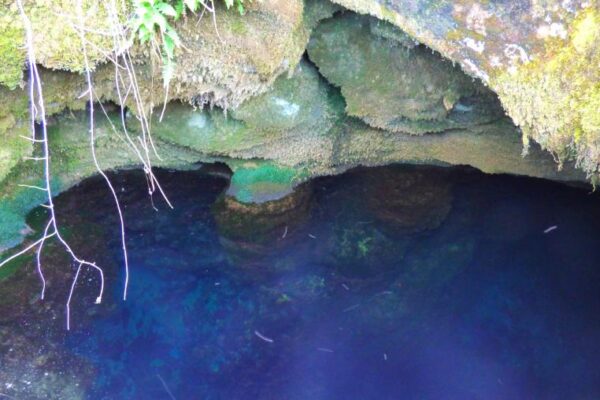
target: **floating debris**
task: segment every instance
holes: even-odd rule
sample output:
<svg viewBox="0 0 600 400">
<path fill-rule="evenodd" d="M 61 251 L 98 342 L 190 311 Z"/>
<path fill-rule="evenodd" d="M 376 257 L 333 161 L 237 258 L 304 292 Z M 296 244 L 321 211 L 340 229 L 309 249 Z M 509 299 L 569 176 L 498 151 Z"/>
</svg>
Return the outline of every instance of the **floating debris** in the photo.
<svg viewBox="0 0 600 400">
<path fill-rule="evenodd" d="M 285 239 L 287 235 L 288 231 L 288 227 L 286 224 L 285 229 L 281 238 L 281 239 Z"/>
<path fill-rule="evenodd" d="M 256 330 L 255 329 L 254 334 L 262 340 L 269 343 L 273 343 L 274 341 L 274 340 L 270 338 L 265 336 Z"/>
<path fill-rule="evenodd" d="M 344 283 L 341 284 L 341 285 L 344 289 L 348 291 L 350 290 L 349 286 Z"/>
<path fill-rule="evenodd" d="M 316 239 L 317 237 L 315 235 L 309 234 L 307 235 L 312 239 Z"/>
<path fill-rule="evenodd" d="M 322 352 L 333 353 L 334 351 L 332 349 L 319 347 L 318 349 L 317 347 L 317 350 Z"/>
<path fill-rule="evenodd" d="M 386 353 L 383 353 L 383 357 L 384 361 L 387 361 L 388 359 L 388 357 Z"/>
<path fill-rule="evenodd" d="M 353 310 L 359 307 L 360 305 L 361 304 L 356 304 L 351 306 L 350 306 L 343 310 L 343 312 L 348 312 Z"/>
<path fill-rule="evenodd" d="M 551 226 L 544 230 L 543 233 L 546 234 L 551 232 L 557 229 L 559 227 L 556 225 L 552 225 L 554 226 Z"/>
</svg>

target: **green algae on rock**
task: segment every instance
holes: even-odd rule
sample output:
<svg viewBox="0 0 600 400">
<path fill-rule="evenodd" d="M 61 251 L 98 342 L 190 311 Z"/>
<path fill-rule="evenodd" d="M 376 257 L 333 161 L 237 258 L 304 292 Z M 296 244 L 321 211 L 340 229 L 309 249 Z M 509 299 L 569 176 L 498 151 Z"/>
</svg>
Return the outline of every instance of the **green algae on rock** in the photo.
<svg viewBox="0 0 600 400">
<path fill-rule="evenodd" d="M 568 37 L 545 38 L 546 53 L 535 59 L 502 73 L 498 73 L 492 81 L 515 123 L 521 127 L 526 139 L 533 139 L 543 147 L 553 153 L 561 160 L 576 160 L 577 164 L 592 178 L 598 179 L 600 171 L 600 10 L 590 8 L 580 12 L 571 24 Z"/>
<path fill-rule="evenodd" d="M 82 180 L 97 173 L 91 154 L 88 132 L 88 115 L 79 113 L 72 116 L 63 115 L 55 125 L 49 127 L 50 154 L 52 159 L 51 169 L 52 179 L 51 185 L 55 195 L 71 187 Z M 5 250 L 21 242 L 28 229 L 24 218 L 31 209 L 43 203 L 46 199 L 44 192 L 26 187 L 20 185 L 43 186 L 43 175 L 42 164 L 34 160 L 26 160 L 20 162 L 0 184 L 0 213 L 3 222 L 0 226 L 0 250 Z M 118 125 L 118 115 L 112 115 L 114 122 L 103 119 L 98 119 L 95 126 L 96 150 L 100 165 L 106 170 L 136 166 L 140 164 L 137 156 L 125 146 L 121 138 L 122 133 L 113 131 L 113 127 Z M 198 155 L 183 148 L 176 148 L 166 143 L 157 141 L 162 160 L 154 159 L 154 165 L 169 167 L 191 165 L 198 160 Z"/>
<path fill-rule="evenodd" d="M 129 1 L 107 2 L 100 2 L 89 0 L 81 0 L 81 10 L 72 1 L 60 0 L 22 0 L 25 13 L 31 22 L 36 59 L 38 63 L 48 68 L 80 72 L 84 70 L 85 62 L 79 30 L 84 28 L 86 37 L 88 61 L 93 65 L 104 61 L 113 50 L 119 51 L 127 48 L 127 43 L 118 39 L 116 32 L 123 28 L 128 10 Z M 13 88 L 21 84 L 26 55 L 25 38 L 22 19 L 16 0 L 1 0 L 0 5 L 0 65 L 3 65 L 3 70 L 0 74 L 0 84 Z"/>
<path fill-rule="evenodd" d="M 347 104 L 346 110 L 349 115 L 359 117 L 372 126 L 392 131 L 419 134 L 463 127 L 492 120 L 502 115 L 502 109 L 488 90 L 448 62 L 424 47 L 411 45 L 400 31 L 394 33 L 394 27 L 386 25 L 385 31 L 380 26 L 373 35 L 373 26 L 379 26 L 374 19 L 353 14 L 346 14 L 323 22 L 315 31 L 308 46 L 309 57 L 318 67 L 320 72 L 333 84 L 340 87 Z"/>
</svg>

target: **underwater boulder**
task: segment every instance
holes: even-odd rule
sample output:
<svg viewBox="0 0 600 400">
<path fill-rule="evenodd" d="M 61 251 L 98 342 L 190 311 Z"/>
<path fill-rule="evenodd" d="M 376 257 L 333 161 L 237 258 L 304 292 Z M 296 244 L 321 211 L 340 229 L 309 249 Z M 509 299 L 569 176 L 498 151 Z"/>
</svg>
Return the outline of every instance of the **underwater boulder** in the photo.
<svg viewBox="0 0 600 400">
<path fill-rule="evenodd" d="M 291 269 L 294 265 L 289 265 L 282 259 L 274 263 L 270 255 L 292 245 L 306 236 L 298 235 L 303 232 L 302 228 L 309 218 L 312 204 L 312 187 L 310 183 L 305 183 L 289 194 L 281 198 L 261 203 L 243 203 L 228 195 L 221 196 L 212 208 L 219 233 L 220 241 L 228 255 L 235 265 L 241 265 L 253 271 L 273 272 L 279 269 Z"/>
<path fill-rule="evenodd" d="M 435 229 L 441 225 L 451 210 L 453 197 L 452 191 L 453 183 L 445 170 L 438 170 L 436 175 L 428 171 L 424 172 L 418 168 L 410 169 L 395 169 L 390 168 L 379 172 L 376 179 L 366 179 L 367 184 L 364 192 L 371 194 L 366 199 L 366 203 L 373 214 L 385 227 L 393 232 L 403 234 L 413 234 Z M 363 173 L 368 176 L 369 171 Z"/>
</svg>

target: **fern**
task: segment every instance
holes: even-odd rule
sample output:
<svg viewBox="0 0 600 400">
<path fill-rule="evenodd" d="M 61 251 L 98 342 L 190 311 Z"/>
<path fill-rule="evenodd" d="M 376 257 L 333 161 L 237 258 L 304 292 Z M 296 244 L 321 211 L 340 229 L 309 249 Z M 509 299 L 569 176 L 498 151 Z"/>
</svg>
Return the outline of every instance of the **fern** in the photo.
<svg viewBox="0 0 600 400">
<path fill-rule="evenodd" d="M 163 80 L 166 87 L 169 83 L 175 69 L 175 50 L 181 46 L 181 41 L 176 31 L 171 25 L 171 21 L 176 21 L 185 15 L 187 11 L 194 13 L 206 5 L 200 0 L 134 0 L 134 15 L 131 24 L 133 39 L 137 39 L 141 44 L 150 43 L 160 49 L 163 66 Z M 245 12 L 244 3 L 252 0 L 223 0 L 227 9 L 235 7 L 242 16 Z"/>
</svg>

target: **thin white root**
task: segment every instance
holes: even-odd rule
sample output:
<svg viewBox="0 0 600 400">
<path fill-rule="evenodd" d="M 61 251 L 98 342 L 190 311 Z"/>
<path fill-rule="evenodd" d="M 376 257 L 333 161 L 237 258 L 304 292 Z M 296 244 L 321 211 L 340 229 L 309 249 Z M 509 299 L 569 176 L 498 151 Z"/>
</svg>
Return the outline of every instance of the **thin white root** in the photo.
<svg viewBox="0 0 600 400">
<path fill-rule="evenodd" d="M 80 31 L 84 60 L 86 80 L 88 86 L 87 91 L 89 99 L 90 147 L 93 160 L 96 170 L 104 179 L 113 197 L 119 218 L 121 235 L 121 242 L 124 260 L 125 272 L 125 281 L 123 295 L 123 300 L 127 300 L 127 295 L 129 280 L 129 266 L 126 242 L 125 225 L 123 213 L 116 191 L 107 175 L 103 171 L 99 163 L 96 152 L 95 145 L 94 100 L 94 92 L 91 75 L 91 70 L 87 53 L 87 49 L 84 31 Z M 81 2 L 79 1 L 79 10 L 83 15 L 83 10 Z"/>
<path fill-rule="evenodd" d="M 96 154 L 94 120 L 94 98 L 100 100 L 94 90 L 87 50 L 88 45 L 105 55 L 115 66 L 115 86 L 121 108 L 121 121 L 124 137 L 120 135 L 110 120 L 113 130 L 133 151 L 142 163 L 151 199 L 154 192 L 159 192 L 169 207 L 174 208 L 154 175 L 150 153 L 161 160 L 151 135 L 151 122 L 139 88 L 135 66 L 127 47 L 130 42 L 118 16 L 116 0 L 102 3 L 107 9 L 110 20 L 110 31 L 93 30 L 86 27 L 82 3 L 78 0 L 79 12 L 78 18 L 62 15 L 80 36 L 84 58 L 87 89 L 78 98 L 89 97 L 90 144 L 93 161 L 97 171 L 105 180 L 115 202 L 119 217 L 124 265 L 125 283 L 123 293 L 123 300 L 127 299 L 129 280 L 129 264 L 126 243 L 124 217 L 117 193 L 108 177 L 103 171 Z M 87 267 L 96 272 L 100 279 L 99 293 L 96 299 L 97 304 L 102 301 L 105 282 L 104 271 L 94 263 L 78 257 L 68 243 L 59 232 L 51 185 L 50 164 L 50 153 L 47 128 L 47 122 L 42 83 L 37 65 L 32 26 L 23 5 L 23 0 L 16 0 L 25 31 L 29 77 L 30 119 L 31 137 L 20 136 L 24 139 L 41 146 L 41 156 L 24 158 L 29 160 L 43 162 L 44 186 L 24 185 L 18 186 L 46 192 L 46 203 L 41 205 L 49 211 L 49 218 L 42 237 L 6 259 L 0 262 L 0 269 L 13 260 L 36 248 L 36 267 L 41 283 L 41 299 L 45 299 L 46 289 L 46 281 L 42 266 L 42 254 L 45 242 L 55 237 L 78 266 L 72 281 L 66 305 L 66 320 L 67 331 L 71 326 L 71 303 L 82 268 Z M 137 137 L 138 143 L 128 134 L 124 108 L 131 95 L 141 127 L 141 136 Z M 114 42 L 113 53 L 107 54 L 86 38 L 86 33 L 112 37 Z M 36 136 L 36 121 L 41 124 L 41 137 Z M 214 2 L 210 0 L 212 7 L 204 6 L 212 11 L 216 30 L 216 19 L 214 19 Z M 168 90 L 165 94 L 165 104 L 168 97 Z M 105 116 L 107 111 L 101 106 Z M 127 76 L 124 80 L 123 73 Z"/>
<path fill-rule="evenodd" d="M 4 267 L 6 264 L 31 250 L 56 234 L 54 231 L 53 233 L 52 233 L 41 238 L 23 249 L 17 253 L 0 262 L 0 268 Z"/>
<path fill-rule="evenodd" d="M 51 186 L 50 163 L 50 155 L 46 115 L 42 84 L 37 66 L 31 22 L 26 13 L 21 0 L 16 0 L 22 20 L 26 37 L 27 57 L 29 68 L 31 136 L 28 140 L 41 144 L 43 157 L 33 158 L 37 161 L 43 161 L 44 179 L 45 186 L 20 185 L 24 187 L 46 192 L 47 203 L 46 207 L 49 211 L 50 216 L 42 238 L 10 257 L 0 262 L 0 268 L 17 257 L 37 247 L 37 270 L 42 282 L 42 299 L 45 295 L 46 281 L 41 268 L 41 251 L 46 240 L 56 237 L 70 256 L 79 266 L 73 282 L 67 305 L 67 329 L 70 329 L 70 303 L 81 266 L 88 266 L 97 271 L 100 278 L 100 288 L 96 303 L 101 303 L 104 291 L 104 273 L 102 269 L 91 262 L 79 258 L 59 232 L 53 199 L 53 194 Z M 36 139 L 35 130 L 36 119 L 41 122 L 42 139 Z"/>
</svg>

